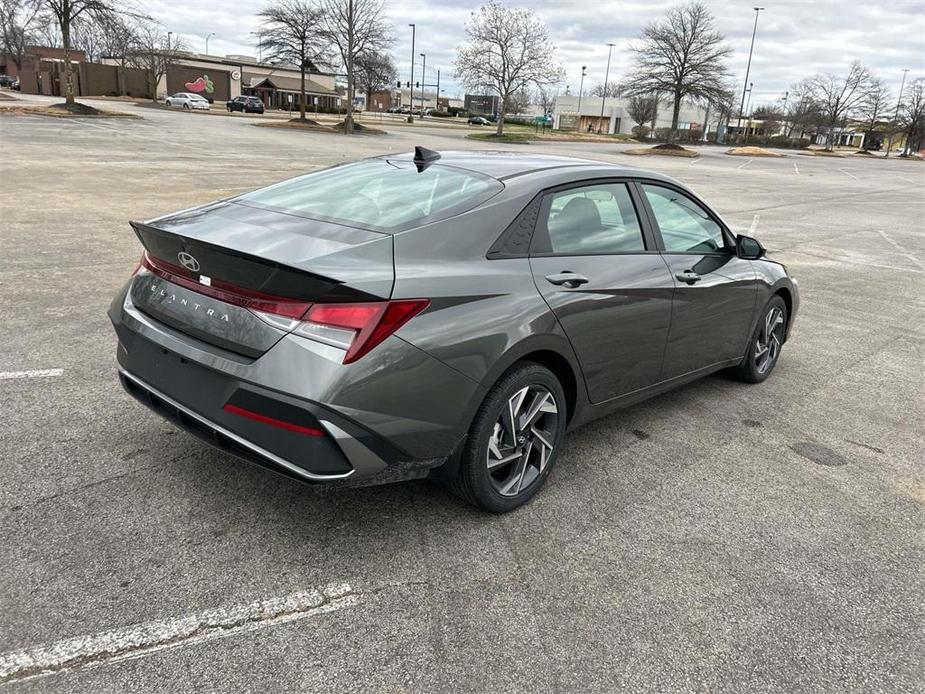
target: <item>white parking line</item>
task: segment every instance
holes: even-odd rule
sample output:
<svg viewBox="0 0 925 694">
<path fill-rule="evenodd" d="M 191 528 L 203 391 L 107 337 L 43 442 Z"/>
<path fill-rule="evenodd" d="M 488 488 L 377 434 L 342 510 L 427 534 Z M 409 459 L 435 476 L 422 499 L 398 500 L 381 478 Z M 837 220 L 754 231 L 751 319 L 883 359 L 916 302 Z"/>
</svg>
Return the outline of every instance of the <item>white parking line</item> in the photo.
<svg viewBox="0 0 925 694">
<path fill-rule="evenodd" d="M 43 378 L 61 376 L 64 370 L 60 368 L 54 368 L 51 369 L 0 372 L 0 380 L 7 380 L 29 378 Z"/>
<path fill-rule="evenodd" d="M 208 610 L 181 618 L 147 622 L 116 630 L 74 637 L 47 645 L 0 653 L 0 683 L 37 678 L 81 668 L 88 668 L 147 656 L 160 651 L 235 636 L 255 630 L 287 623 L 356 605 L 359 598 L 348 584 L 344 583 L 245 604 Z"/>
<path fill-rule="evenodd" d="M 752 157 L 745 162 L 738 166 L 737 169 L 741 169 L 749 165 L 753 160 Z"/>
<path fill-rule="evenodd" d="M 755 214 L 751 223 L 749 230 L 749 235 L 753 237 L 759 225 L 760 218 L 760 214 Z"/>
<path fill-rule="evenodd" d="M 918 183 L 918 182 L 914 180 L 907 177 L 901 176 L 895 176 L 898 178 L 902 180 L 913 184 Z"/>
<path fill-rule="evenodd" d="M 922 270 L 925 270 L 925 265 L 909 252 L 900 244 L 892 239 L 883 231 L 878 229 L 877 232 L 896 249 L 901 254 Z"/>
<path fill-rule="evenodd" d="M 852 179 L 859 180 L 858 177 L 843 168 L 839 168 L 838 170 L 848 176 L 852 178 Z"/>
<path fill-rule="evenodd" d="M 799 169 L 796 163 L 794 161 L 793 166 L 794 170 L 797 175 L 801 174 L 800 173 Z"/>
</svg>

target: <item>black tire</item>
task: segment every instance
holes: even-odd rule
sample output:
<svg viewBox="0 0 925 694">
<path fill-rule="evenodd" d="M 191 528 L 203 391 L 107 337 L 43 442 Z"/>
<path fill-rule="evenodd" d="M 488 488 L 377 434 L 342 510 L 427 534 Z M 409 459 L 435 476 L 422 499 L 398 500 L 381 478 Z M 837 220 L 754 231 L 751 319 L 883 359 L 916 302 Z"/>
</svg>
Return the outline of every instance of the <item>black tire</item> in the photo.
<svg viewBox="0 0 925 694">
<path fill-rule="evenodd" d="M 512 367 L 489 391 L 474 418 L 462 453 L 457 476 L 449 485 L 452 491 L 466 501 L 484 510 L 495 513 L 505 513 L 520 507 L 532 498 L 543 485 L 554 467 L 564 433 L 568 413 L 564 390 L 555 375 L 543 366 L 532 362 L 520 362 Z M 522 428 L 520 436 L 511 437 L 501 423 L 502 413 L 508 411 L 509 404 L 526 388 L 526 393 L 520 401 L 526 409 L 518 409 L 518 422 L 526 422 L 532 404 L 541 403 L 543 410 L 534 421 L 535 426 Z M 519 455 L 514 461 L 489 471 L 490 443 L 494 444 L 494 451 L 504 450 L 508 454 L 494 460 Z M 551 451 L 546 455 L 547 444 L 551 444 Z"/>
<path fill-rule="evenodd" d="M 769 377 L 779 360 L 780 351 L 783 344 L 788 322 L 788 316 L 786 304 L 779 295 L 775 295 L 769 301 L 759 315 L 757 324 L 749 341 L 747 351 L 742 363 L 732 370 L 733 376 L 741 381 L 751 383 L 760 383 Z M 766 341 L 765 335 L 768 317 L 775 311 L 779 312 L 781 322 L 777 323 L 772 333 L 779 341 L 770 363 L 765 364 L 759 356 L 759 342 Z"/>
<path fill-rule="evenodd" d="M 183 108 L 187 110 L 190 110 L 190 106 L 188 103 L 184 103 Z"/>
</svg>

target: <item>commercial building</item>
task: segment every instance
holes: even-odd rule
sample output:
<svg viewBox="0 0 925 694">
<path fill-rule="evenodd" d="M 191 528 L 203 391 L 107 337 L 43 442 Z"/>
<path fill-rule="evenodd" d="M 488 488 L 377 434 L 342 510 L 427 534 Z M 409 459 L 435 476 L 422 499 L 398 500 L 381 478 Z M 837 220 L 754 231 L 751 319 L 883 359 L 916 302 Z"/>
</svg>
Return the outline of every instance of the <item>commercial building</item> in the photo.
<svg viewBox="0 0 925 694">
<path fill-rule="evenodd" d="M 560 96 L 556 99 L 553 128 L 562 130 L 597 131 L 613 134 L 632 134 L 632 129 L 636 125 L 628 113 L 629 98 L 618 97 L 603 99 L 591 96 Z M 684 130 L 702 128 L 707 116 L 706 110 L 700 106 L 682 103 L 679 118 L 678 129 Z M 656 128 L 669 128 L 672 124 L 672 104 L 662 102 L 656 120 Z"/>
</svg>

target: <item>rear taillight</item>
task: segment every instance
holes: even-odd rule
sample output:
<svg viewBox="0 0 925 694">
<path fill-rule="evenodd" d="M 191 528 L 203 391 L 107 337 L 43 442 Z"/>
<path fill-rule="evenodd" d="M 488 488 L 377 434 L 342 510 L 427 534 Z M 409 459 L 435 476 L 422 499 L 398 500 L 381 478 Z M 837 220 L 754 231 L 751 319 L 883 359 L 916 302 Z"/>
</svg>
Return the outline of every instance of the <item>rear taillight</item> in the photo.
<svg viewBox="0 0 925 694">
<path fill-rule="evenodd" d="M 299 326 L 295 329 L 295 333 L 347 350 L 343 363 L 347 364 L 357 361 L 427 307 L 430 302 L 426 298 L 363 303 L 335 304 L 315 304 L 308 311 Z"/>
</svg>

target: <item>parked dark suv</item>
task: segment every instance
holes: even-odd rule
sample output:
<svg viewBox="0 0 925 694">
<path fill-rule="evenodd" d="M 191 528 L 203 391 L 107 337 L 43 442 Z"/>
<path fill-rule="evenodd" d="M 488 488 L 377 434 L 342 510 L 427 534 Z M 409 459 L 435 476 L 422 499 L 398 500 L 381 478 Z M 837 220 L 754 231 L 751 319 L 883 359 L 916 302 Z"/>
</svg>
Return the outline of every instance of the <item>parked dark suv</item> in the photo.
<svg viewBox="0 0 925 694">
<path fill-rule="evenodd" d="M 658 173 L 594 161 L 514 153 L 435 152 L 419 148 L 316 171 L 238 196 L 132 225 L 145 249 L 140 266 L 111 306 L 121 383 L 139 401 L 214 446 L 297 479 L 317 483 L 372 483 L 432 475 L 444 478 L 461 497 L 493 512 L 515 509 L 534 495 L 554 468 L 565 430 L 725 368 L 750 384 L 766 380 L 777 363 L 799 305 L 798 287 L 784 266 L 768 257 L 758 240 L 733 233 L 716 213 L 681 183 Z M 727 404 L 719 392 L 706 407 L 721 411 Z"/>
<path fill-rule="evenodd" d="M 263 114 L 265 110 L 263 102 L 258 97 L 252 96 L 239 96 L 227 102 L 226 108 L 230 112 L 241 111 L 247 113 L 254 113 Z"/>
</svg>

